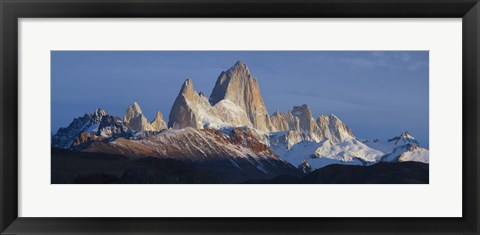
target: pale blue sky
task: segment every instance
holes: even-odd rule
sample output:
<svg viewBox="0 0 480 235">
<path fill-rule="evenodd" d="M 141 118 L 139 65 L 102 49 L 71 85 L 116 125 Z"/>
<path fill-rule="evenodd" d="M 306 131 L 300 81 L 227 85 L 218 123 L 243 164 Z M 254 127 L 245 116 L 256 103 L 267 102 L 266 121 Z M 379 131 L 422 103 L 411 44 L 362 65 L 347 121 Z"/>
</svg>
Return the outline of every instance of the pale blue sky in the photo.
<svg viewBox="0 0 480 235">
<path fill-rule="evenodd" d="M 93 112 L 98 106 L 106 109 L 108 113 L 122 117 L 128 105 L 136 100 L 139 104 L 150 122 L 157 111 L 162 111 L 166 120 L 183 81 L 187 78 L 192 78 L 196 91 L 202 91 L 209 96 L 219 74 L 233 65 L 236 61 L 241 60 L 247 64 L 253 76 L 257 78 L 264 101 L 270 114 L 277 110 L 285 113 L 295 105 L 308 104 L 311 108 L 314 115 L 334 113 L 350 127 L 358 138 L 372 138 L 387 139 L 397 135 L 406 130 L 412 133 L 424 146 L 428 146 L 429 116 L 428 110 L 429 100 L 429 57 L 427 51 L 230 51 L 114 51 L 53 51 L 51 55 L 52 85 L 52 132 L 56 133 L 59 127 L 67 126 L 73 118 L 80 116 L 87 112 Z"/>
</svg>

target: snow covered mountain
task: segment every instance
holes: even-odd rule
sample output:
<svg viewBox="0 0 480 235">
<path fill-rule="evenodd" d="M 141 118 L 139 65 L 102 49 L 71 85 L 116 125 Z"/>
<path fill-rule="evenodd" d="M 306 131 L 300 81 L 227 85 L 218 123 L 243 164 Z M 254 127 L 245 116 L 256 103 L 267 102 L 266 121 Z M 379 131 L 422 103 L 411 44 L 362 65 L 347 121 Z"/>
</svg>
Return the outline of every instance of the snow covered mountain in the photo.
<svg viewBox="0 0 480 235">
<path fill-rule="evenodd" d="M 333 164 L 360 165 L 370 165 L 379 162 L 397 162 L 414 161 L 418 162 L 429 163 L 429 150 L 421 147 L 416 139 L 410 134 L 406 132 L 385 142 L 377 141 L 360 141 L 351 133 L 350 129 L 337 118 L 336 125 L 327 125 L 331 128 L 326 129 L 322 127 L 321 130 L 339 134 L 326 137 L 321 141 L 317 142 L 304 140 L 296 133 L 291 131 L 285 132 L 279 132 L 270 134 L 270 144 L 271 148 L 275 153 L 295 166 L 300 167 L 306 163 L 313 169 L 318 169 Z"/>
<path fill-rule="evenodd" d="M 426 163 L 429 163 L 429 150 L 424 148 L 420 146 L 419 142 L 409 133 L 405 131 L 400 135 L 396 137 L 390 139 L 384 142 L 378 140 L 370 141 L 363 141 L 366 145 L 384 152 L 385 155 L 379 161 L 386 162 L 395 162 L 414 161 Z"/>
<path fill-rule="evenodd" d="M 108 115 L 106 111 L 100 108 L 96 109 L 95 113 L 86 113 L 84 116 L 76 118 L 70 123 L 68 127 L 60 128 L 55 135 L 52 136 L 52 147 L 64 149 L 74 149 L 78 150 L 83 148 L 85 144 L 94 141 L 100 141 L 112 138 L 132 138 L 139 134 L 143 135 L 150 132 L 155 133 L 167 128 L 161 112 L 157 112 L 155 120 L 151 123 L 148 122 L 141 109 L 138 103 L 135 102 L 128 107 L 123 120 L 120 117 Z"/>
<path fill-rule="evenodd" d="M 68 127 L 60 128 L 57 132 L 52 138 L 52 147 L 61 148 L 71 148 L 71 147 L 75 140 L 80 134 L 84 132 L 92 134 L 97 134 L 98 128 L 103 117 L 107 116 L 107 112 L 101 108 L 97 108 L 94 113 L 85 113 L 84 116 L 76 118 L 70 123 Z"/>
<path fill-rule="evenodd" d="M 293 144 L 303 141 L 308 141 L 317 143 L 328 138 L 335 143 L 340 143 L 347 139 L 355 138 L 352 133 L 351 129 L 342 122 L 339 118 L 332 114 L 328 115 L 319 115 L 316 121 L 314 118 L 308 105 L 304 104 L 300 106 L 294 106 L 292 110 L 285 113 L 275 112 L 271 117 L 272 128 L 278 132 L 276 135 L 284 135 L 288 140 L 287 148 L 291 148 Z"/>
<path fill-rule="evenodd" d="M 326 115 L 319 115 L 316 121 L 313 117 L 312 113 L 308 105 L 305 104 L 300 106 L 294 106 L 292 110 L 286 113 L 275 112 L 271 117 L 272 126 L 280 132 L 274 132 L 269 134 L 271 148 L 275 153 L 295 166 L 301 167 L 300 164 L 307 164 L 315 169 L 323 167 L 327 165 L 334 164 L 366 165 L 376 163 L 385 153 L 372 148 L 357 140 L 353 134 L 351 129 L 336 116 L 332 114 Z"/>
<path fill-rule="evenodd" d="M 128 129 L 127 128 L 119 117 L 116 117 L 108 115 L 103 117 L 98 128 L 96 135 L 106 137 L 106 138 L 113 137 L 119 137 L 126 136 L 127 131 Z"/>
<path fill-rule="evenodd" d="M 194 88 L 192 80 L 188 79 L 185 81 L 172 107 L 169 118 L 169 127 L 176 129 L 191 127 L 199 129 L 206 128 L 211 128 L 218 129 L 224 127 L 235 126 L 237 127 L 242 126 L 253 127 L 262 131 L 269 131 L 271 127 L 269 115 L 261 96 L 257 80 L 251 76 L 249 69 L 245 63 L 239 61 L 232 67 L 226 71 L 222 72 L 218 78 L 209 99 L 206 98 L 201 92 L 197 93 Z"/>
<path fill-rule="evenodd" d="M 93 113 L 88 113 L 73 120 L 68 127 L 60 128 L 52 138 L 52 147 L 80 151 L 122 155 L 130 158 L 151 157 L 181 160 L 217 173 L 221 176 L 230 177 L 231 181 L 266 178 L 286 174 L 306 173 L 333 164 L 360 165 L 365 166 L 380 162 L 393 162 L 414 161 L 429 163 L 429 150 L 421 147 L 413 136 L 407 132 L 387 141 L 359 141 L 350 128 L 338 117 L 333 114 L 314 116 L 308 104 L 296 106 L 284 113 L 277 111 L 270 116 L 264 103 L 257 80 L 251 74 L 246 64 L 240 61 L 219 75 L 209 99 L 202 93 L 195 90 L 192 79 L 185 80 L 171 108 L 168 119 L 168 125 L 163 119 L 163 114 L 159 111 L 152 122 L 148 122 L 139 104 L 135 102 L 128 107 L 123 118 L 110 115 L 103 109 L 98 109 Z"/>
<path fill-rule="evenodd" d="M 332 114 L 327 115 L 319 115 L 318 120 L 317 118 L 317 123 L 321 136 L 326 139 L 330 139 L 334 143 L 340 143 L 348 139 L 355 138 L 353 134 L 351 129 L 345 124 L 336 116 Z"/>
<path fill-rule="evenodd" d="M 317 169 L 328 165 L 335 164 L 362 165 L 369 165 L 378 162 L 384 153 L 375 149 L 371 148 L 360 141 L 353 137 L 347 138 L 340 140 L 325 138 L 318 142 L 302 140 L 295 132 L 288 132 L 272 133 L 270 136 L 270 144 L 271 148 L 275 153 L 295 166 L 299 166 L 304 162 L 308 163 L 312 168 Z M 290 141 L 292 139 L 297 139 L 294 141 Z M 295 141 L 296 143 L 290 144 Z"/>
<path fill-rule="evenodd" d="M 197 129 L 189 127 L 178 130 L 171 129 L 137 140 L 131 140 L 123 138 L 119 138 L 110 142 L 98 141 L 91 144 L 86 148 L 81 151 L 86 152 L 97 152 L 120 155 L 135 159 L 149 157 L 180 160 L 202 169 L 206 169 L 219 175 L 231 182 L 242 182 L 251 179 L 267 179 L 282 175 L 298 175 L 299 171 L 287 162 L 281 159 L 264 144 L 257 139 L 255 130 L 248 128 L 234 128 L 224 129 L 220 131 L 209 129 Z"/>
</svg>

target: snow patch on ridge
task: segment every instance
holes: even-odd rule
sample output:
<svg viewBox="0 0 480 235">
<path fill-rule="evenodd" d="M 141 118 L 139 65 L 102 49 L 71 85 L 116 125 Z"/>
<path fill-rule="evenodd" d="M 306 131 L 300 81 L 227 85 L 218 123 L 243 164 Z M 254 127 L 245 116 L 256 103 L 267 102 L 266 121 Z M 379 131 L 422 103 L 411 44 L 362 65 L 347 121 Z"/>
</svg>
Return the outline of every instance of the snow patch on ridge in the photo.
<svg viewBox="0 0 480 235">
<path fill-rule="evenodd" d="M 272 146 L 272 150 L 278 155 L 295 166 L 299 166 L 304 161 L 308 162 L 312 167 L 317 169 L 332 164 L 340 164 L 359 165 L 372 164 L 379 161 L 384 154 L 383 152 L 371 148 L 355 139 L 347 139 L 340 143 L 333 143 L 329 138 L 318 143 L 306 141 L 303 141 L 293 145 L 291 149 L 287 149 L 285 143 Z"/>
</svg>

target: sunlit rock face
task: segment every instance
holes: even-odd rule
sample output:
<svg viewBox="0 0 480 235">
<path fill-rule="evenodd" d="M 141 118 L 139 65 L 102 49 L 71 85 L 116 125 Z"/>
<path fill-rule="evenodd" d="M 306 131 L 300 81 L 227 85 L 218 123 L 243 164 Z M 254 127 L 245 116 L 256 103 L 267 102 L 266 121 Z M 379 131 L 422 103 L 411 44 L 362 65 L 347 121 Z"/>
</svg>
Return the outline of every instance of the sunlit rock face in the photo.
<svg viewBox="0 0 480 235">
<path fill-rule="evenodd" d="M 201 93 L 197 93 L 194 88 L 192 80 L 187 79 L 184 83 L 173 105 L 170 113 L 168 126 L 174 129 L 180 129 L 188 127 L 192 127 L 198 129 L 208 128 L 217 129 L 230 126 L 246 126 L 251 127 L 252 125 L 247 115 L 243 109 L 236 104 L 229 100 L 221 100 L 212 106 L 206 97 Z"/>
<path fill-rule="evenodd" d="M 131 130 L 134 131 L 153 131 L 154 129 L 150 124 L 147 119 L 143 114 L 139 104 L 136 102 L 132 103 L 127 109 L 123 120 L 126 127 Z"/>
<path fill-rule="evenodd" d="M 214 87 L 209 100 L 212 105 L 214 105 L 223 100 L 228 100 L 237 105 L 246 113 L 253 127 L 262 131 L 270 131 L 271 127 L 270 118 L 268 112 L 261 95 L 258 82 L 251 74 L 246 64 L 239 60 L 235 65 L 226 71 L 222 72 L 219 76 Z"/>
<path fill-rule="evenodd" d="M 166 129 L 168 128 L 166 122 L 164 121 L 163 114 L 161 112 L 157 112 L 155 119 L 150 123 L 151 127 L 156 131 L 160 131 L 161 130 Z"/>
<path fill-rule="evenodd" d="M 339 118 L 332 114 L 328 115 L 320 115 L 317 120 L 317 124 L 319 128 L 319 136 L 322 136 L 323 138 L 327 138 L 331 140 L 335 143 L 339 143 L 347 139 L 354 138 L 353 134 L 351 129 L 342 122 Z"/>
</svg>

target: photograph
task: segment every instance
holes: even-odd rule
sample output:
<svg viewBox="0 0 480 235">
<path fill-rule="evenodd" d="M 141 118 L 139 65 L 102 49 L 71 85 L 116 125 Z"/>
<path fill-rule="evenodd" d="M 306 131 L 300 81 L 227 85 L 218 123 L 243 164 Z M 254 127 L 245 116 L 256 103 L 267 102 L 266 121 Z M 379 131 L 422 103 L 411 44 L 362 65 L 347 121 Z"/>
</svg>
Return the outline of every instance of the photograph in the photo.
<svg viewBox="0 0 480 235">
<path fill-rule="evenodd" d="M 51 184 L 429 184 L 429 51 L 71 51 L 51 50 Z"/>
</svg>

